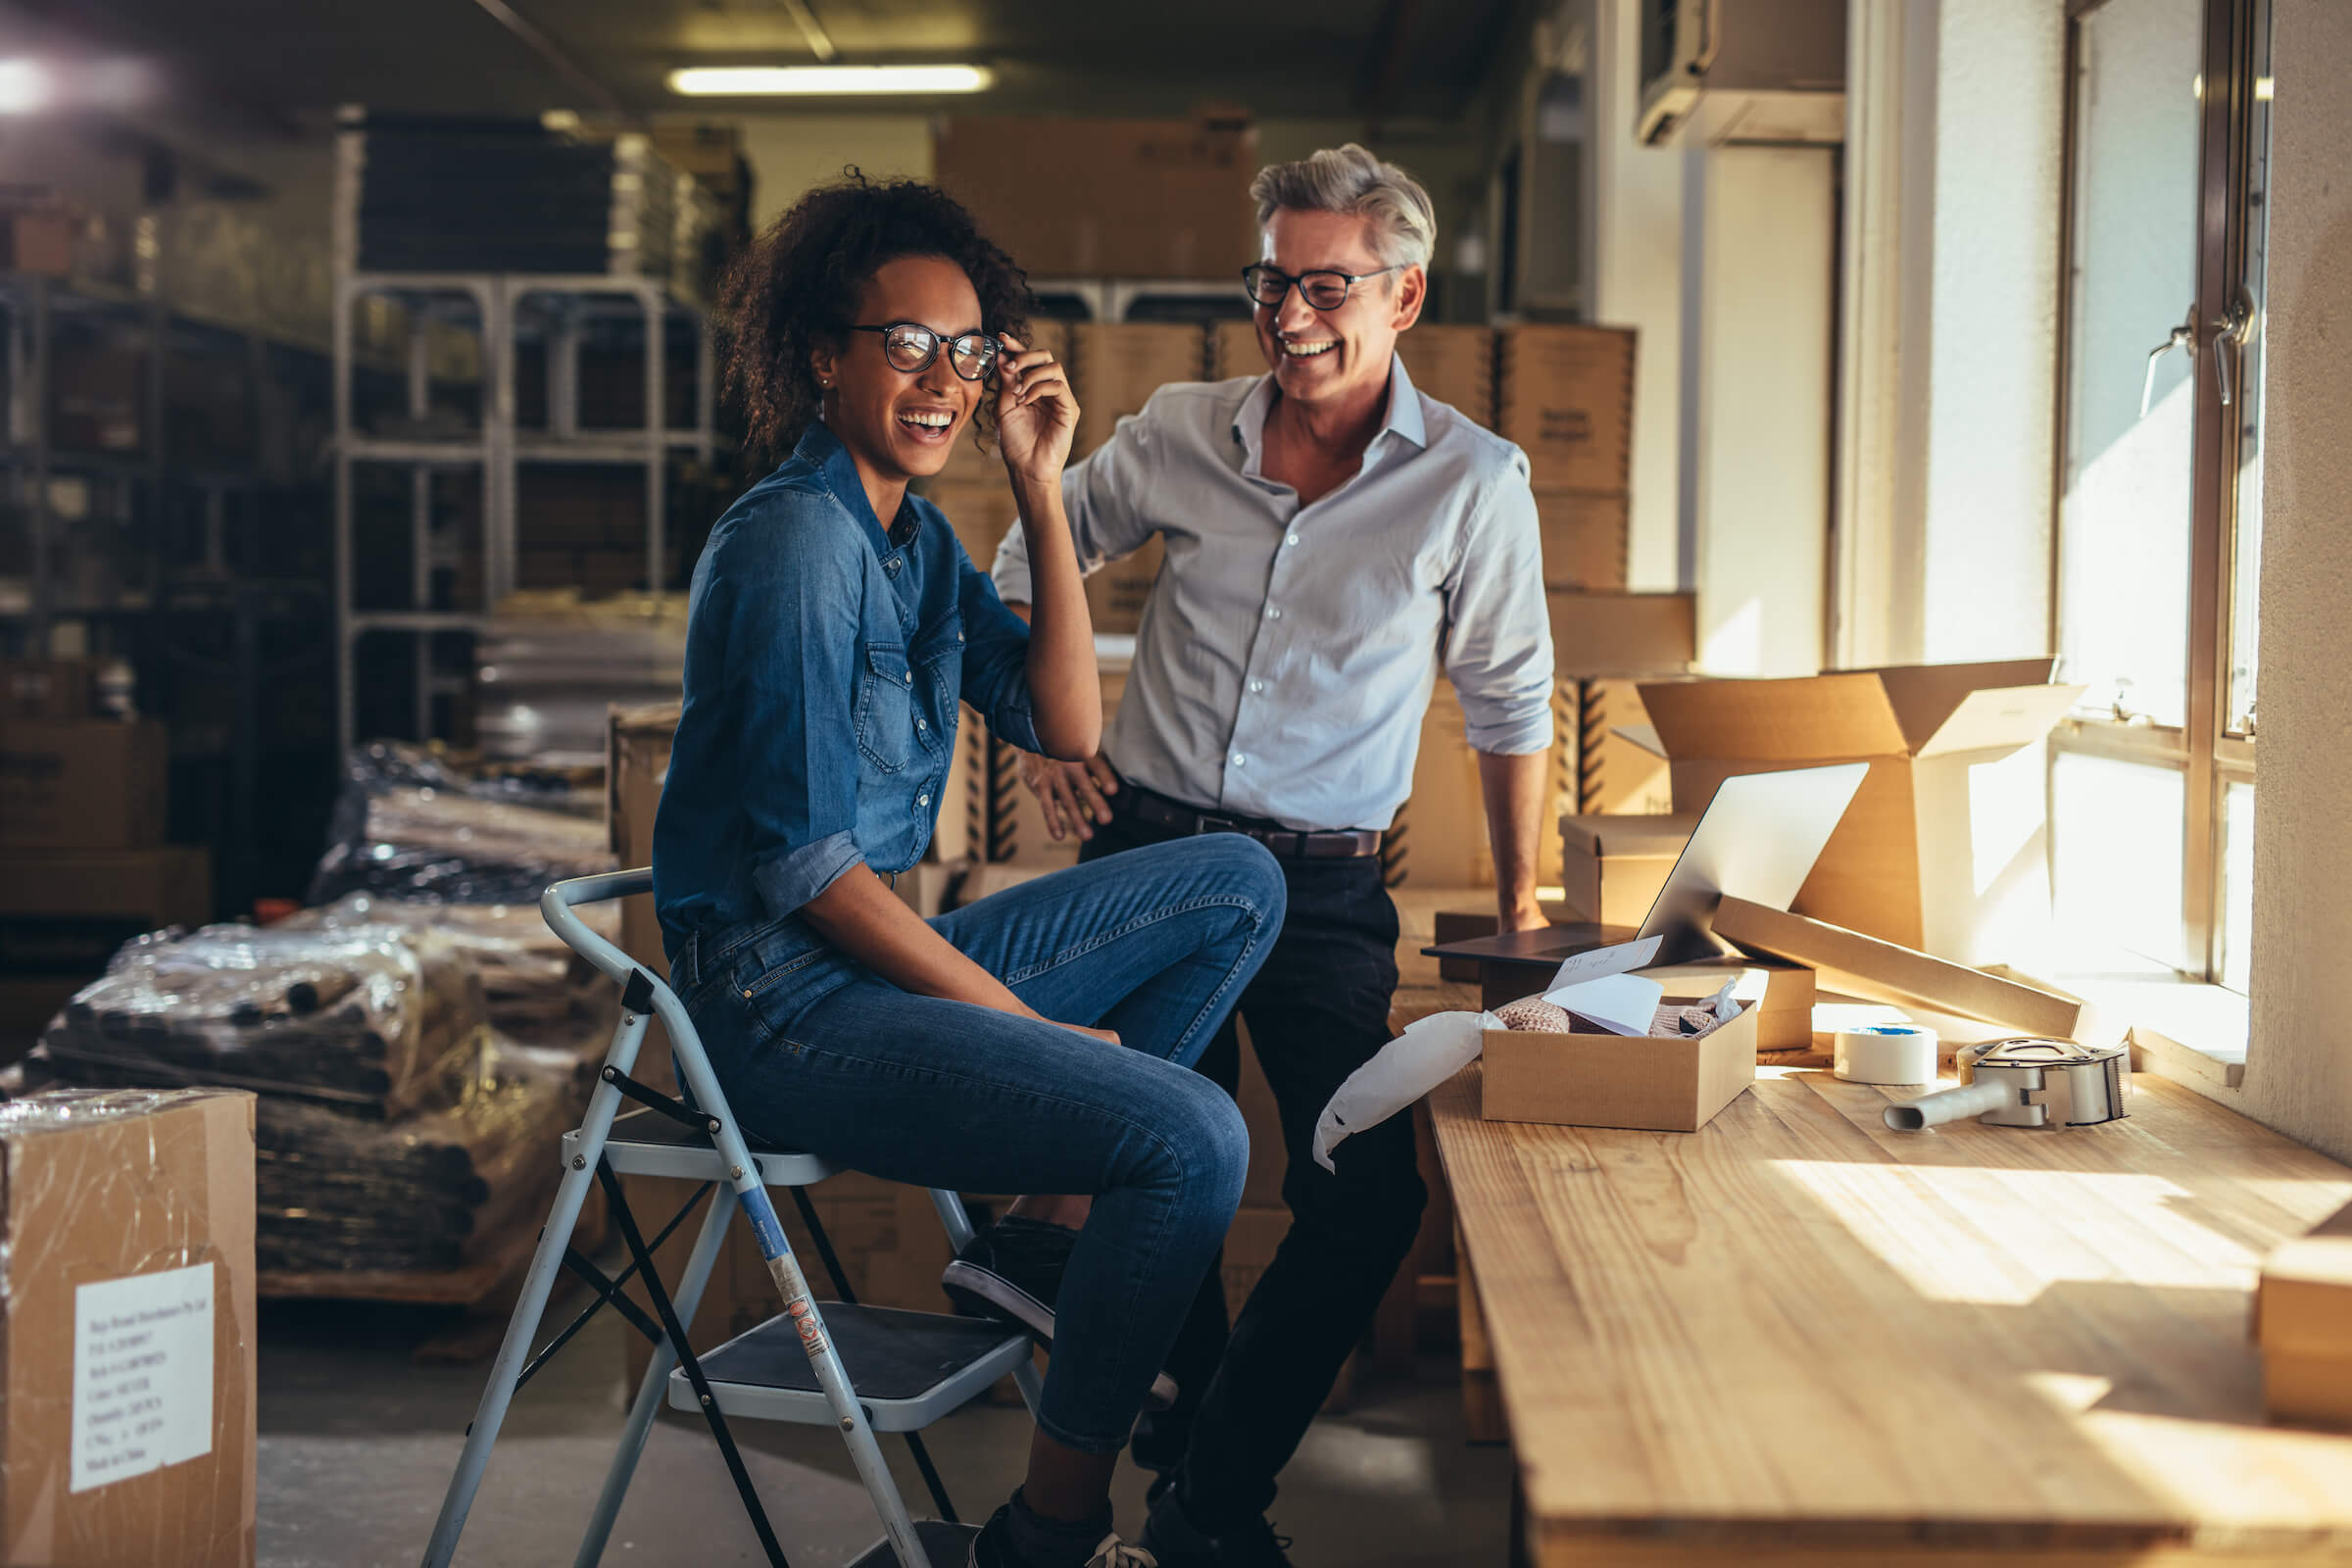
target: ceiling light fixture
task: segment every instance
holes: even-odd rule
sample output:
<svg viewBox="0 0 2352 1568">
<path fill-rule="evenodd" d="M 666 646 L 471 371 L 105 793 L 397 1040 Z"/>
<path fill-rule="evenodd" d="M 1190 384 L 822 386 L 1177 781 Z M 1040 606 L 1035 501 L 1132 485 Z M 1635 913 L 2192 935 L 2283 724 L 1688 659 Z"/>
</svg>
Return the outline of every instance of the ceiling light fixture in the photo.
<svg viewBox="0 0 2352 1568">
<path fill-rule="evenodd" d="M 965 65 L 825 65 L 821 66 L 695 68 L 672 71 L 666 79 L 671 91 L 687 96 L 740 96 L 796 95 L 807 96 L 968 93 L 986 90 L 995 80 L 990 68 Z"/>
<path fill-rule="evenodd" d="M 37 62 L 21 58 L 0 60 L 0 114 L 13 115 L 35 113 L 49 106 L 53 96 L 53 79 L 48 70 Z"/>
</svg>

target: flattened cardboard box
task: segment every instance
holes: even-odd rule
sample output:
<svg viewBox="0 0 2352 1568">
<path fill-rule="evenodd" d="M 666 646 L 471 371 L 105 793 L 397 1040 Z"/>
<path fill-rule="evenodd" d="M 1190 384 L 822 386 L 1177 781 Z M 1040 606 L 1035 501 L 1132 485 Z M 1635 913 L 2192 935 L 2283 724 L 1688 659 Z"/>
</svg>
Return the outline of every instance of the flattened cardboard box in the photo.
<svg viewBox="0 0 2352 1568">
<path fill-rule="evenodd" d="M 1746 1003 L 1738 1017 L 1694 1038 L 1625 1037 L 1598 1031 L 1559 1033 L 1491 1030 L 1484 1033 L 1482 1113 L 1485 1119 L 1642 1130 L 1695 1132 L 1753 1083 L 1757 1046 L 1757 1004 Z M 1669 999 L 1695 1003 L 1696 996 Z"/>
<path fill-rule="evenodd" d="M 1723 779 L 1738 774 L 1858 760 L 1870 761 L 1869 773 L 1792 905 L 1802 914 L 1963 963 L 2020 962 L 2046 939 L 2050 901 L 2046 848 L 2046 782 L 2035 745 L 2084 689 L 2049 683 L 2053 662 L 2047 658 L 1984 663 L 1879 668 L 1786 679 L 1644 683 L 1641 696 L 1671 765 L 1676 809 L 1701 811 Z"/>
<path fill-rule="evenodd" d="M 221 1089 L 156 1093 L 69 1091 L 17 1102 L 0 1112 L 0 1170 L 5 1176 L 5 1403 L 0 1408 L 0 1561 L 56 1568 L 115 1568 L 170 1562 L 173 1568 L 246 1568 L 255 1561 L 255 1232 L 253 1095 Z M 168 1423 L 184 1457 L 139 1471 L 142 1421 Z M 210 1342 L 170 1335 L 168 1323 L 209 1284 Z M 174 1410 L 173 1399 L 191 1398 L 198 1365 L 209 1375 L 209 1399 Z M 75 1399 L 82 1399 L 81 1485 L 75 1489 Z M 145 1303 L 139 1280 L 152 1278 L 160 1306 Z M 84 1303 L 108 1315 L 95 1324 L 79 1320 Z M 207 1269 L 192 1288 L 171 1275 Z M 116 1285 L 95 1298 L 85 1289 Z M 118 1373 L 124 1356 L 141 1364 Z"/>
</svg>

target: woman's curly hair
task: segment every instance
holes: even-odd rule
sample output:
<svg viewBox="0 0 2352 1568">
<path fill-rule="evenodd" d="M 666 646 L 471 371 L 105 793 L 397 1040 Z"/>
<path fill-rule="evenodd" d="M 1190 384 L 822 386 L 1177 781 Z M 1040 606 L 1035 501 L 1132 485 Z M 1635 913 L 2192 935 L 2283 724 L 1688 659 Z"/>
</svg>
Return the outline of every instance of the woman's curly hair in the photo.
<svg viewBox="0 0 2352 1568">
<path fill-rule="evenodd" d="M 748 446 L 775 457 L 788 453 L 817 414 L 821 393 L 810 363 L 812 349 L 847 334 L 862 287 L 883 265 L 900 258 L 936 255 L 956 264 L 971 281 L 981 306 L 983 331 L 1025 339 L 1031 297 L 1024 273 L 1004 251 L 987 239 L 965 208 L 937 186 L 906 179 L 872 180 L 851 166 L 840 179 L 811 189 L 753 241 L 729 269 L 719 291 L 725 392 L 741 407 Z M 975 431 L 994 435 L 994 401 L 983 396 L 974 415 Z"/>
</svg>

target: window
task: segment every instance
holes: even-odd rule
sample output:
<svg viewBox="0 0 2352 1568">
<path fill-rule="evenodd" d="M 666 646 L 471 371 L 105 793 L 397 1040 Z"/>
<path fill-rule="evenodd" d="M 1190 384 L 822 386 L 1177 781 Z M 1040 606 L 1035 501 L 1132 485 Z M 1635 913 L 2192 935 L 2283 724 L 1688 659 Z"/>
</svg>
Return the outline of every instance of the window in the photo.
<svg viewBox="0 0 2352 1568">
<path fill-rule="evenodd" d="M 2262 316 L 2270 107 L 2269 0 L 2072 0 L 2069 30 L 2068 197 L 2054 634 L 2067 679 L 2087 684 L 2081 706 L 2052 739 L 2052 863 L 2060 920 L 2073 931 L 2198 977 L 2243 988 L 2248 965 L 2261 480 Z"/>
</svg>

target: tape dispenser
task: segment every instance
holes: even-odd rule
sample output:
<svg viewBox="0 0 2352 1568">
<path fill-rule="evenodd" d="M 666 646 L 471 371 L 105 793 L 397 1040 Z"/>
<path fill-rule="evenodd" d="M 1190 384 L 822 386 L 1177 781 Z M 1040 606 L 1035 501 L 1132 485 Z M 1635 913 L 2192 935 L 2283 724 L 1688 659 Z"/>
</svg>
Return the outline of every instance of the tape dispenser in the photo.
<svg viewBox="0 0 2352 1568">
<path fill-rule="evenodd" d="M 2126 1118 L 2131 1073 L 2128 1051 L 2122 1046 L 2100 1048 L 2037 1037 L 2015 1037 L 1963 1048 L 1955 1054 L 1963 1085 L 1907 1103 L 1887 1105 L 1883 1115 L 1886 1125 L 1893 1130 L 1914 1130 L 1974 1116 L 1990 1125 L 2025 1127 L 2080 1127 Z"/>
</svg>

